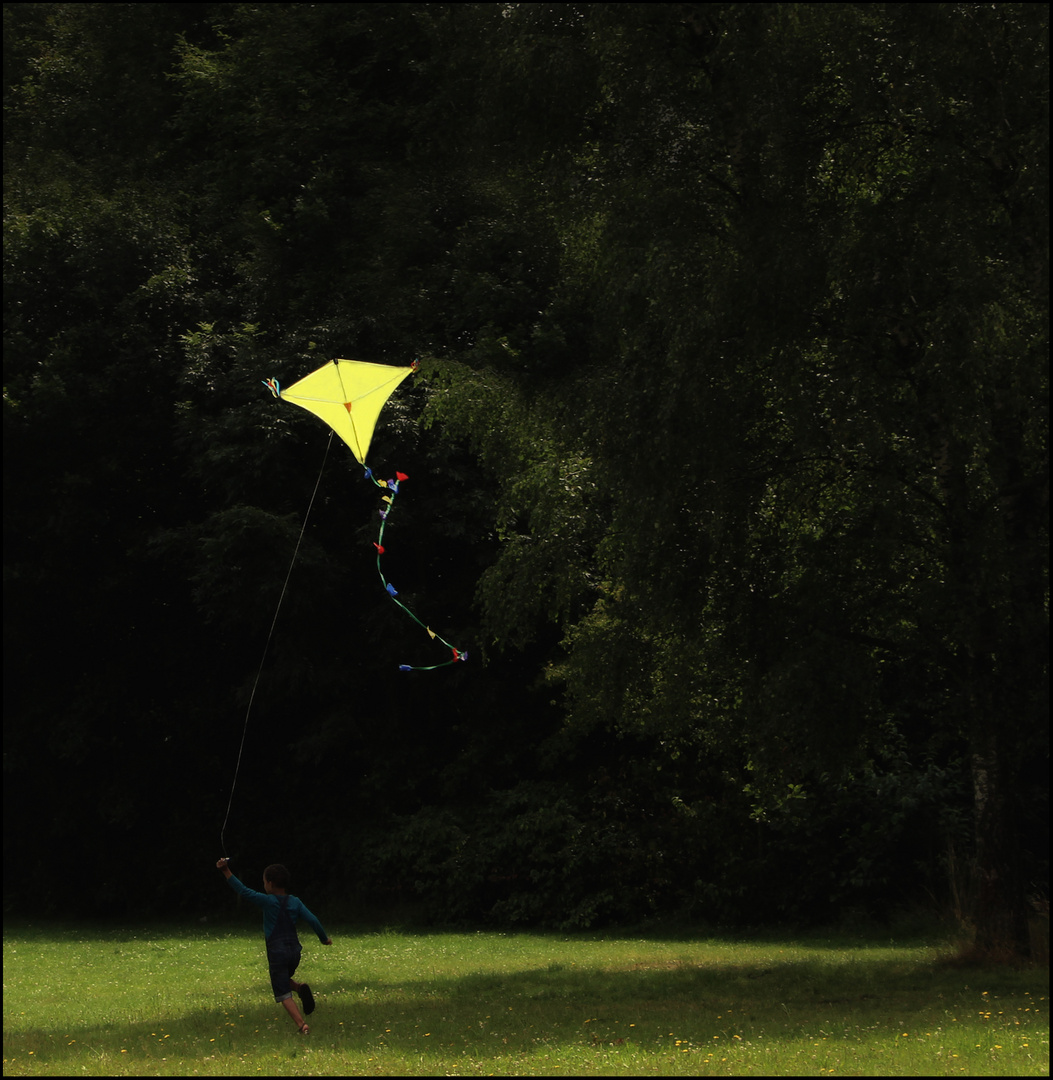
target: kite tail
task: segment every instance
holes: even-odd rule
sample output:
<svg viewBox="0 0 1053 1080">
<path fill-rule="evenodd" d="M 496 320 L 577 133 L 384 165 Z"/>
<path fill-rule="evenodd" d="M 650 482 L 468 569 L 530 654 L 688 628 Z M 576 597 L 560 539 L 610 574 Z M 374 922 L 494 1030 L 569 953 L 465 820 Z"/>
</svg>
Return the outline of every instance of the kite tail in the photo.
<svg viewBox="0 0 1053 1080">
<path fill-rule="evenodd" d="M 403 664 L 399 665 L 400 671 L 429 671 L 448 666 L 468 659 L 468 654 L 454 646 L 429 627 L 399 599 L 397 590 L 385 577 L 381 563 L 381 557 L 385 551 L 383 539 L 388 517 L 393 510 L 400 484 L 409 477 L 405 474 L 397 471 L 395 480 L 380 481 L 376 479 L 371 470 L 367 467 L 364 475 L 377 486 L 390 492 L 381 499 L 386 505 L 380 512 L 381 522 L 378 537 L 374 543 L 377 553 L 377 569 L 382 585 L 395 604 L 399 607 L 433 639 L 439 642 L 450 650 L 451 658 L 445 662 L 428 666 L 422 666 Z"/>
</svg>

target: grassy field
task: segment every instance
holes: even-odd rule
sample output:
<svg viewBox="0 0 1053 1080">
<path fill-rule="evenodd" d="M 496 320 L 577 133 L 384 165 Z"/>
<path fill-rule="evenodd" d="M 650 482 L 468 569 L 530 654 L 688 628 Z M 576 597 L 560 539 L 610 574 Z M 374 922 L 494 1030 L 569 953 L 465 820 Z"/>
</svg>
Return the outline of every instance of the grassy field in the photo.
<svg viewBox="0 0 1053 1080">
<path fill-rule="evenodd" d="M 260 931 L 252 926 L 102 930 L 29 926 L 4 928 L 4 1075 L 318 1074 L 345 1075 L 735 1074 L 784 1075 L 1045 1075 L 1049 1072 L 1048 969 L 969 968 L 947 963 L 933 945 L 865 941 L 573 936 L 487 933 L 338 932 L 330 949 L 307 936 L 300 976 L 310 981 L 319 1004 L 304 1038 L 270 997 Z"/>
</svg>

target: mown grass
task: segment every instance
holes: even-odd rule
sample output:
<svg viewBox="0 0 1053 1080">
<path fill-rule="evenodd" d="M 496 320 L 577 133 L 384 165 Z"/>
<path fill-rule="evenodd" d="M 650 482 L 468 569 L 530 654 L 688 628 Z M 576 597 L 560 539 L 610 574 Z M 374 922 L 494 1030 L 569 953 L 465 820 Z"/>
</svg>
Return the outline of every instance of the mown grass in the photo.
<svg viewBox="0 0 1053 1080">
<path fill-rule="evenodd" d="M 306 938 L 302 974 L 313 986 L 318 1004 L 306 1040 L 270 998 L 259 928 L 100 930 L 27 926 L 4 930 L 4 1075 L 116 1075 L 302 1073 L 341 1075 L 737 1074 L 782 1075 L 1035 1075 L 1048 1073 L 1048 969 L 964 968 L 944 961 L 936 947 L 859 941 L 680 939 L 481 933 L 336 932 L 330 949 Z"/>
</svg>

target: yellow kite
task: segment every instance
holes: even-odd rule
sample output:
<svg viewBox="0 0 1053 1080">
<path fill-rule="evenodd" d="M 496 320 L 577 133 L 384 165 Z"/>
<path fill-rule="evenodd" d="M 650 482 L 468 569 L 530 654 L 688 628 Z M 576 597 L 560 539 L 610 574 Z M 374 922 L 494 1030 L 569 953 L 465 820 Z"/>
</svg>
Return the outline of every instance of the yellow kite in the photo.
<svg viewBox="0 0 1053 1080">
<path fill-rule="evenodd" d="M 293 403 L 315 414 L 332 428 L 349 447 L 357 460 L 365 467 L 365 477 L 387 492 L 383 497 L 384 507 L 380 511 L 380 531 L 374 546 L 377 552 L 377 569 L 382 584 L 393 601 L 434 639 L 449 649 L 452 657 L 444 663 L 425 667 L 400 665 L 401 671 L 430 670 L 467 659 L 467 653 L 453 646 L 424 623 L 398 598 L 398 591 L 385 578 L 380 559 L 384 552 L 383 538 L 388 516 L 393 510 L 400 483 L 409 478 L 403 473 L 397 472 L 394 479 L 379 481 L 366 464 L 366 457 L 379 416 L 386 401 L 403 380 L 419 368 L 418 361 L 406 368 L 341 359 L 334 359 L 283 391 L 275 379 L 263 380 L 274 396 Z"/>
<path fill-rule="evenodd" d="M 388 398 L 405 378 L 416 370 L 418 366 L 398 367 L 341 359 L 335 359 L 282 391 L 274 379 L 265 382 L 276 396 L 300 406 L 316 415 L 332 427 L 363 466 L 380 412 Z"/>
</svg>

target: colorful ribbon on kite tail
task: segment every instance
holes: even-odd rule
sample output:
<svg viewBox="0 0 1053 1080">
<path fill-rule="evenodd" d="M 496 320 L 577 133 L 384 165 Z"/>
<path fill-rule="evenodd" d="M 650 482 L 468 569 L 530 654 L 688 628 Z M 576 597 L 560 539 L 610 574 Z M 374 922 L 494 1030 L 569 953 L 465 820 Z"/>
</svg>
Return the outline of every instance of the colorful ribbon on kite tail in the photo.
<svg viewBox="0 0 1053 1080">
<path fill-rule="evenodd" d="M 381 564 L 381 557 L 385 551 L 383 540 L 388 516 L 392 512 L 401 482 L 409 478 L 406 474 L 397 471 L 395 480 L 380 481 L 375 478 L 371 469 L 367 467 L 364 475 L 378 487 L 389 491 L 381 500 L 388 505 L 379 512 L 381 523 L 377 540 L 373 543 L 377 551 L 377 570 L 382 584 L 394 603 L 398 606 L 434 640 L 438 641 L 452 652 L 452 658 L 442 663 L 426 666 L 420 666 L 404 664 L 399 665 L 401 671 L 427 671 L 434 670 L 467 660 L 468 656 L 467 651 L 461 651 L 443 638 L 424 623 L 399 599 L 397 590 L 385 577 Z"/>
</svg>

